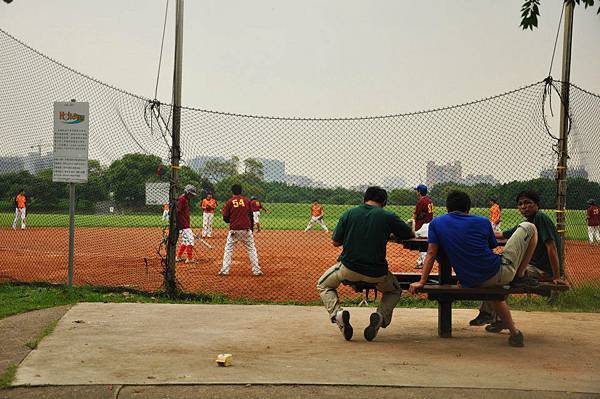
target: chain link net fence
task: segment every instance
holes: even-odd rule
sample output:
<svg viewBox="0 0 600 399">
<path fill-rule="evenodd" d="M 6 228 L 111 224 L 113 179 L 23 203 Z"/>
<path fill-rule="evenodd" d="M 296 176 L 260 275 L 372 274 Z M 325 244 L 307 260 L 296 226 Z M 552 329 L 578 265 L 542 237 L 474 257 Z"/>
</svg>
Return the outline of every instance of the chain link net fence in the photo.
<svg viewBox="0 0 600 399">
<path fill-rule="evenodd" d="M 489 216 L 490 198 L 495 198 L 502 207 L 501 228 L 509 228 L 523 220 L 516 207 L 516 193 L 531 188 L 541 195 L 541 209 L 554 219 L 557 190 L 555 181 L 557 118 L 561 100 L 551 86 L 559 87 L 559 82 L 539 82 L 506 93 L 465 104 L 429 111 L 374 117 L 319 119 L 261 117 L 183 108 L 181 116 L 182 163 L 179 185 L 195 184 L 200 194 L 192 203 L 191 224 L 197 239 L 191 255 L 196 263 L 176 263 L 177 282 L 181 290 L 257 300 L 304 303 L 318 300 L 316 281 L 335 261 L 341 250 L 332 246 L 331 233 L 343 211 L 360 203 L 367 185 L 381 185 L 389 191 L 389 208 L 405 220 L 411 219 L 416 200 L 414 186 L 427 184 L 436 215 L 443 215 L 446 193 L 453 188 L 467 191 L 473 200 L 473 213 Z M 163 288 L 166 227 L 163 208 L 169 175 L 171 107 L 107 85 L 56 62 L 0 30 L 0 253 L 0 281 L 65 283 L 67 276 L 68 234 L 68 189 L 65 183 L 52 183 L 53 102 L 74 100 L 90 102 L 89 182 L 77 185 L 74 285 L 128 287 L 154 293 Z M 565 274 L 573 286 L 588 285 L 600 290 L 600 245 L 590 242 L 586 212 L 588 199 L 600 200 L 600 97 L 571 84 L 568 188 L 566 221 Z M 220 276 L 228 228 L 220 213 L 234 183 L 241 183 L 246 197 L 255 197 L 264 205 L 254 235 L 262 276 L 254 276 L 244 246 L 234 248 L 230 275 Z M 396 272 L 414 272 L 419 254 L 392 243 L 388 244 L 389 269 Z M 201 200 L 210 191 L 217 201 L 211 235 L 204 231 Z M 15 195 L 24 188 L 27 200 L 25 227 L 15 213 Z M 323 208 L 323 219 L 311 224 L 311 206 L 316 200 Z M 347 299 L 357 296 L 346 287 L 341 292 Z"/>
</svg>

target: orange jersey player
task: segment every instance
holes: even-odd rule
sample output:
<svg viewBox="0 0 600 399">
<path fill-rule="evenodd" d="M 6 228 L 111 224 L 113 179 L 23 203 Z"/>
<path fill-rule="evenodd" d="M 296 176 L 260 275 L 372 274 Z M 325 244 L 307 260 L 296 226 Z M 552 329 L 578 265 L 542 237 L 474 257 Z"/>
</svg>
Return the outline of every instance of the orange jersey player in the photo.
<svg viewBox="0 0 600 399">
<path fill-rule="evenodd" d="M 214 215 L 215 210 L 218 206 L 217 202 L 213 197 L 211 192 L 207 192 L 207 196 L 202 201 L 201 206 L 203 210 L 203 227 L 202 236 L 203 238 L 208 237 L 208 238 L 212 237 L 212 231 Z"/>
<path fill-rule="evenodd" d="M 490 198 L 490 216 L 489 218 L 492 225 L 494 231 L 500 231 L 501 215 L 501 208 L 500 206 L 495 198 Z"/>
<path fill-rule="evenodd" d="M 15 231 L 17 224 L 19 217 L 21 221 L 21 228 L 23 231 L 26 227 L 26 206 L 27 198 L 24 189 L 21 189 L 15 198 L 15 218 L 12 225 L 13 230 Z"/>
<path fill-rule="evenodd" d="M 328 232 L 328 229 L 324 222 L 323 218 L 324 216 L 324 212 L 323 207 L 319 204 L 317 200 L 314 200 L 311 206 L 311 217 L 305 231 L 307 231 L 311 229 L 314 223 L 319 223 L 324 230 Z"/>
</svg>

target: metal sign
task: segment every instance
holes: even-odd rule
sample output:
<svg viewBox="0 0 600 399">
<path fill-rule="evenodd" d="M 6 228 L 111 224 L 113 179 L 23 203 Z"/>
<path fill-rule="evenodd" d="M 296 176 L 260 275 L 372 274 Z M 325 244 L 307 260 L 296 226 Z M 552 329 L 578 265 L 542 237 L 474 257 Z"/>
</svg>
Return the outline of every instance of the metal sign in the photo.
<svg viewBox="0 0 600 399">
<path fill-rule="evenodd" d="M 88 179 L 88 158 L 89 136 L 89 103 L 85 102 L 54 102 L 54 142 L 53 165 L 53 182 L 82 183 L 86 183 Z"/>
</svg>

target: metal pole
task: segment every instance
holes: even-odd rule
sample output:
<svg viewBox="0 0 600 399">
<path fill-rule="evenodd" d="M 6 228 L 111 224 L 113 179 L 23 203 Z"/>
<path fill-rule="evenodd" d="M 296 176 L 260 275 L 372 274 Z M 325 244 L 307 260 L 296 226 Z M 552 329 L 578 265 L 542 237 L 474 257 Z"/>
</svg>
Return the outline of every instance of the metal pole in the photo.
<svg viewBox="0 0 600 399">
<path fill-rule="evenodd" d="M 68 288 L 72 288 L 74 265 L 74 240 L 75 226 L 74 222 L 75 216 L 75 183 L 69 183 L 69 243 L 68 266 L 68 273 L 67 284 Z"/>
<path fill-rule="evenodd" d="M 558 145 L 559 153 L 556 177 L 557 185 L 557 201 L 556 212 L 557 230 L 564 244 L 565 228 L 566 228 L 565 218 L 566 198 L 566 186 L 568 151 L 568 139 L 567 135 L 569 126 L 568 109 L 569 111 L 569 95 L 572 41 L 573 31 L 573 20 L 574 2 L 565 2 L 565 15 L 563 45 L 563 53 L 561 95 L 563 103 L 560 112 L 560 135 Z M 564 253 L 558 255 L 563 257 Z M 564 245 L 562 246 L 564 252 Z"/>
<path fill-rule="evenodd" d="M 176 295 L 177 291 L 175 268 L 175 262 L 177 238 L 176 214 L 177 204 L 177 186 L 179 173 L 180 151 L 181 92 L 182 75 L 183 33 L 183 20 L 184 0 L 177 0 L 176 5 L 175 57 L 174 65 L 173 86 L 173 112 L 172 135 L 171 164 L 169 199 L 170 207 L 171 211 L 169 217 L 169 236 L 167 248 L 167 263 L 165 273 L 165 288 L 168 296 L 172 297 Z"/>
</svg>

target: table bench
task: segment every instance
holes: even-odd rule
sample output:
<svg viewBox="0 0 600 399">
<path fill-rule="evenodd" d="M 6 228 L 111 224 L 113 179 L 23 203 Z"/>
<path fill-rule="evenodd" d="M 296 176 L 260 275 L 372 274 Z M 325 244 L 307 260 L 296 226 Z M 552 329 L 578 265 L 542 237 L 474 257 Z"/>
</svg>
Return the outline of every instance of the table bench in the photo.
<svg viewBox="0 0 600 399">
<path fill-rule="evenodd" d="M 438 301 L 438 336 L 444 338 L 450 338 L 452 334 L 452 303 L 457 300 L 483 300 L 498 301 L 505 300 L 509 294 L 535 294 L 543 296 L 550 296 L 553 291 L 566 291 L 570 288 L 565 285 L 558 285 L 542 282 L 536 287 L 513 288 L 509 286 L 484 288 L 466 288 L 458 286 L 456 276 L 452 274 L 452 269 L 448 259 L 441 251 L 437 258 L 440 274 L 430 274 L 427 283 L 419 292 L 427 294 L 428 299 Z M 419 281 L 422 273 L 393 273 L 403 290 L 407 290 L 411 283 Z M 419 238 L 415 238 L 401 242 L 406 249 L 423 252 L 427 250 L 427 239 Z M 369 291 L 374 290 L 377 297 L 377 292 L 374 284 L 364 283 L 352 283 L 344 282 L 358 292 L 364 291 L 365 297 L 361 303 L 368 303 Z M 507 240 L 498 240 L 499 246 L 504 246 Z"/>
</svg>

